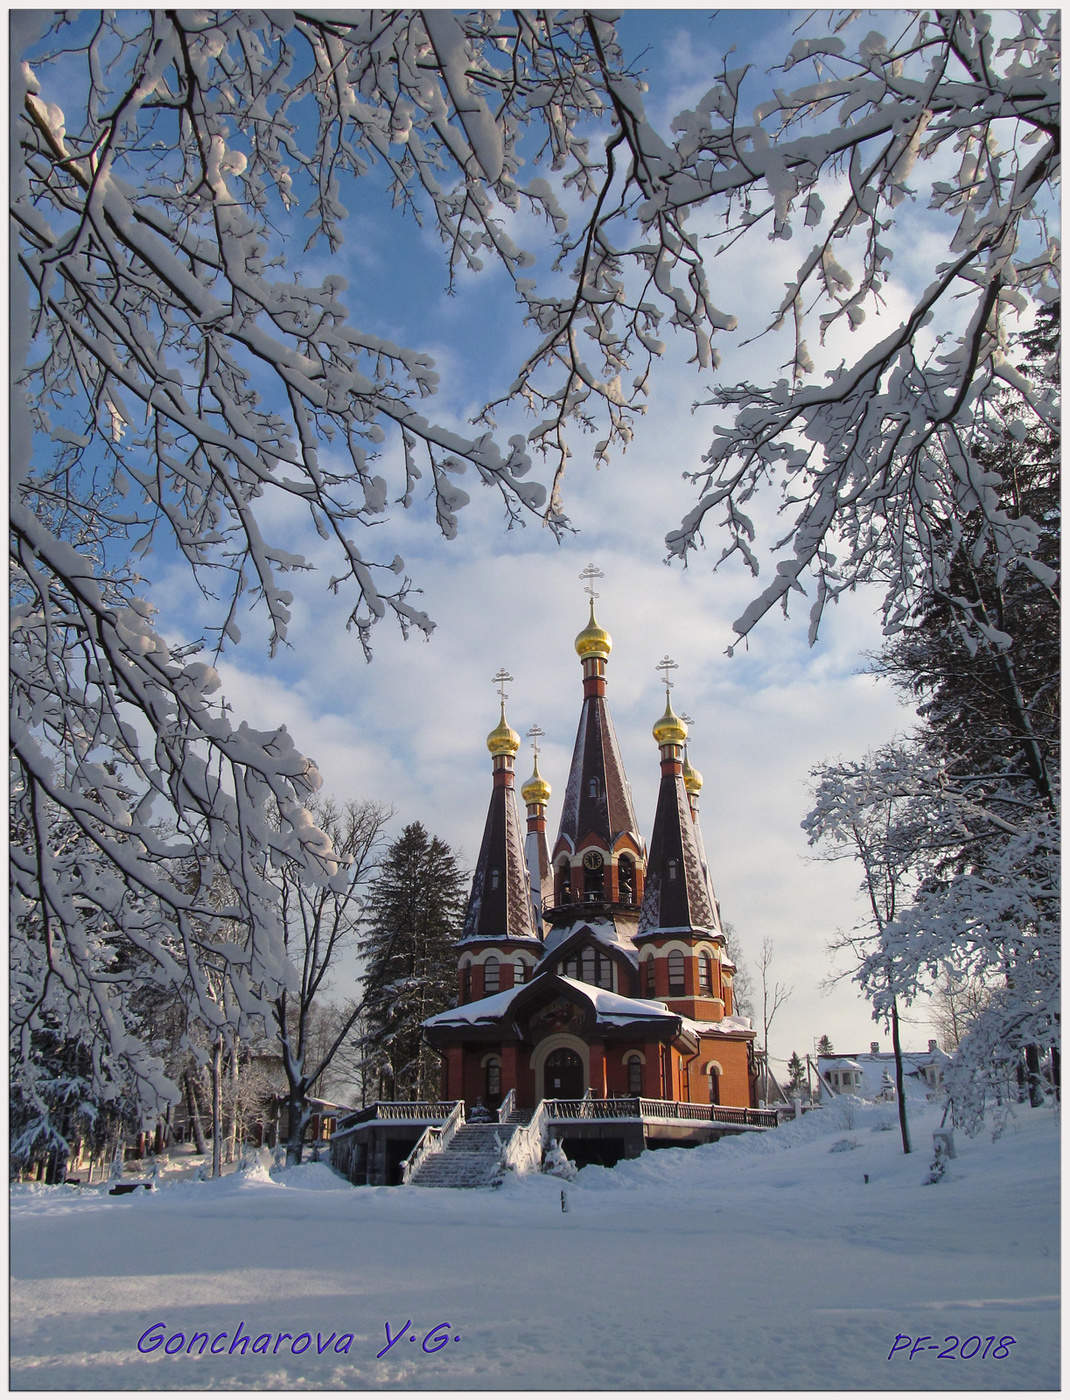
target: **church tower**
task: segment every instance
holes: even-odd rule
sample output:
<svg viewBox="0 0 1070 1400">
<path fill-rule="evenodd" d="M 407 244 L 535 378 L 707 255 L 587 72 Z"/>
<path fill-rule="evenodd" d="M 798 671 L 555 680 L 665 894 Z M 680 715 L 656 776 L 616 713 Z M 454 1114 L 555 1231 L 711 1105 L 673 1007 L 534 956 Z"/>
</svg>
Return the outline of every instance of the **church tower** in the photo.
<svg viewBox="0 0 1070 1400">
<path fill-rule="evenodd" d="M 520 736 L 509 726 L 505 714 L 505 683 L 514 679 L 502 669 L 494 678 L 500 694 L 500 721 L 487 737 L 487 747 L 492 757 L 492 789 L 484 832 L 459 945 L 459 997 L 462 1004 L 509 989 L 528 980 L 543 950 L 536 931 L 524 841 L 515 798 L 515 758 L 520 746 Z"/>
<path fill-rule="evenodd" d="M 582 664 L 583 701 L 557 838 L 552 851 L 553 881 L 552 906 L 544 912 L 552 927 L 546 943 L 551 947 L 565 937 L 570 928 L 583 921 L 597 920 L 615 925 L 617 941 L 631 943 L 637 924 L 645 871 L 644 851 L 615 732 L 606 701 L 606 669 L 612 646 L 610 635 L 595 619 L 593 580 L 603 576 L 589 564 L 581 576 L 586 582 L 590 600 L 588 625 L 577 635 L 574 646 Z"/>
<path fill-rule="evenodd" d="M 533 773 L 521 789 L 521 795 L 526 807 L 527 817 L 527 831 L 525 850 L 532 898 L 534 930 L 541 939 L 544 935 L 544 907 L 548 907 L 552 901 L 553 886 L 552 869 L 546 834 L 546 811 L 552 789 L 541 775 L 538 765 L 538 740 L 545 732 L 536 724 L 527 731 L 533 747 Z"/>
<path fill-rule="evenodd" d="M 641 995 L 662 1000 L 672 1009 L 695 1021 L 719 1021 L 726 1013 L 722 968 L 724 939 L 693 802 L 685 777 L 686 723 L 672 710 L 669 674 L 677 665 L 667 656 L 658 664 L 666 687 L 666 708 L 652 729 L 661 757 L 661 781 L 650 846 L 646 883 L 636 939 L 640 951 Z M 689 764 L 691 788 L 696 796 L 701 780 Z"/>
</svg>

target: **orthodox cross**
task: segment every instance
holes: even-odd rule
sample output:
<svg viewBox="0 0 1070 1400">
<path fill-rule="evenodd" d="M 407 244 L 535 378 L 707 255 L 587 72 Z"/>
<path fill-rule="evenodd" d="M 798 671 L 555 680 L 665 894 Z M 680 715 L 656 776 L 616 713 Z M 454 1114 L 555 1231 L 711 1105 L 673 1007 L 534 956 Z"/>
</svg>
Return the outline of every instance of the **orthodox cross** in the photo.
<svg viewBox="0 0 1070 1400">
<path fill-rule="evenodd" d="M 693 726 L 694 722 L 691 716 L 682 711 L 681 711 L 678 716 L 690 730 Z M 687 758 L 688 752 L 688 744 L 685 740 L 684 749 L 685 758 Z"/>
<path fill-rule="evenodd" d="M 539 750 L 538 743 L 539 738 L 544 737 L 544 731 L 535 723 L 527 732 L 527 737 L 532 740 L 533 756 L 537 760 Z"/>
<path fill-rule="evenodd" d="M 670 691 L 673 687 L 673 683 L 670 679 L 670 672 L 678 668 L 678 663 L 676 663 L 666 654 L 658 664 L 655 669 L 662 673 L 662 679 L 666 689 L 667 702 L 668 700 Z"/>
<path fill-rule="evenodd" d="M 491 678 L 492 683 L 497 687 L 499 695 L 503 708 L 507 697 L 505 689 L 506 682 L 511 682 L 515 679 L 502 667 L 495 676 Z"/>
<path fill-rule="evenodd" d="M 589 563 L 579 576 L 584 583 L 584 587 L 592 602 L 600 595 L 594 589 L 594 580 L 604 578 L 604 573 L 596 568 L 593 563 Z"/>
</svg>

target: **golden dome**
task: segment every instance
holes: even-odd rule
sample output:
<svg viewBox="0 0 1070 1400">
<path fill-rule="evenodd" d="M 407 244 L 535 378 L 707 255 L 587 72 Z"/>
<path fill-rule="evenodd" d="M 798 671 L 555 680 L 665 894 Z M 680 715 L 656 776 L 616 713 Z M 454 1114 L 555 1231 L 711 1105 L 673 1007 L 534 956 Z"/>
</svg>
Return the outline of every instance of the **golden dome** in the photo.
<svg viewBox="0 0 1070 1400">
<path fill-rule="evenodd" d="M 575 649 L 582 660 L 591 657 L 607 660 L 612 647 L 611 635 L 597 624 L 594 613 L 594 599 L 590 601 L 590 619 L 588 624 L 575 638 Z"/>
<path fill-rule="evenodd" d="M 521 788 L 521 796 L 525 803 L 531 805 L 547 805 L 551 794 L 551 788 L 539 772 L 536 754 L 534 762 L 534 770 L 532 776 Z"/>
<path fill-rule="evenodd" d="M 667 696 L 665 712 L 652 728 L 653 735 L 659 746 L 670 744 L 681 745 L 687 740 L 687 728 L 683 721 L 672 711 L 671 702 Z"/>
<path fill-rule="evenodd" d="M 685 789 L 691 796 L 697 796 L 703 785 L 702 775 L 690 765 L 689 761 L 685 756 L 682 773 Z"/>
<path fill-rule="evenodd" d="M 501 708 L 500 721 L 497 727 L 487 736 L 487 748 L 493 756 L 507 755 L 515 756 L 521 745 L 520 736 L 510 727 L 505 718 L 504 701 L 502 701 Z"/>
</svg>

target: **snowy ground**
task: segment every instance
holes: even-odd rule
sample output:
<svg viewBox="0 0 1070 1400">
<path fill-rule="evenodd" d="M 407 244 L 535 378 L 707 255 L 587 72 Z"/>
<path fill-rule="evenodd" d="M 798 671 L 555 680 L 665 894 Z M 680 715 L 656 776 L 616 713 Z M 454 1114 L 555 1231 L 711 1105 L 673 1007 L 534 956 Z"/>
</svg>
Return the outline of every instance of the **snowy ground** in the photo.
<svg viewBox="0 0 1070 1400">
<path fill-rule="evenodd" d="M 942 1183 L 924 1187 L 935 1120 L 915 1110 L 915 1153 L 902 1156 L 888 1108 L 857 1107 L 837 1125 L 839 1106 L 777 1130 L 696 1149 L 654 1152 L 610 1170 L 589 1167 L 567 1186 L 568 1213 L 560 1209 L 561 1182 L 548 1177 L 510 1180 L 497 1192 L 350 1187 L 321 1164 L 269 1175 L 263 1169 L 215 1182 L 171 1181 L 155 1192 L 112 1198 L 94 1188 L 15 1186 L 12 1199 L 11 1383 L 15 1389 L 831 1389 L 982 1390 L 1055 1389 L 1059 1384 L 1058 1123 L 1051 1110 L 1021 1111 L 999 1140 L 955 1138 L 958 1155 Z M 139 1353 L 138 1339 L 157 1322 L 156 1337 L 183 1351 Z M 218 1354 L 187 1354 L 194 1333 L 207 1333 Z M 912 1358 L 906 1344 L 888 1354 L 901 1337 L 927 1338 Z M 239 1350 L 245 1334 L 275 1355 Z"/>
</svg>

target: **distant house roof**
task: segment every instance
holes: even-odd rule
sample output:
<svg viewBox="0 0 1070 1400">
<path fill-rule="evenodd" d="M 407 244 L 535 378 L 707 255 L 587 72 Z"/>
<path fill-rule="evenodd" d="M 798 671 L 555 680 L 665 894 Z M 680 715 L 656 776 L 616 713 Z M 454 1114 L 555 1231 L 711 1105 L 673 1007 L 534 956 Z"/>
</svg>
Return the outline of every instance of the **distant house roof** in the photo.
<svg viewBox="0 0 1070 1400">
<path fill-rule="evenodd" d="M 887 1074 L 894 1081 L 895 1057 L 893 1052 L 869 1051 L 864 1053 L 821 1055 L 817 1057 L 820 1070 L 823 1076 L 838 1070 L 849 1069 L 861 1071 L 862 1081 L 856 1090 L 861 1097 L 878 1097 Z M 910 1097 L 925 1095 L 933 1087 L 931 1073 L 935 1067 L 938 1079 L 951 1057 L 933 1044 L 927 1051 L 903 1051 L 905 1090 Z"/>
</svg>

